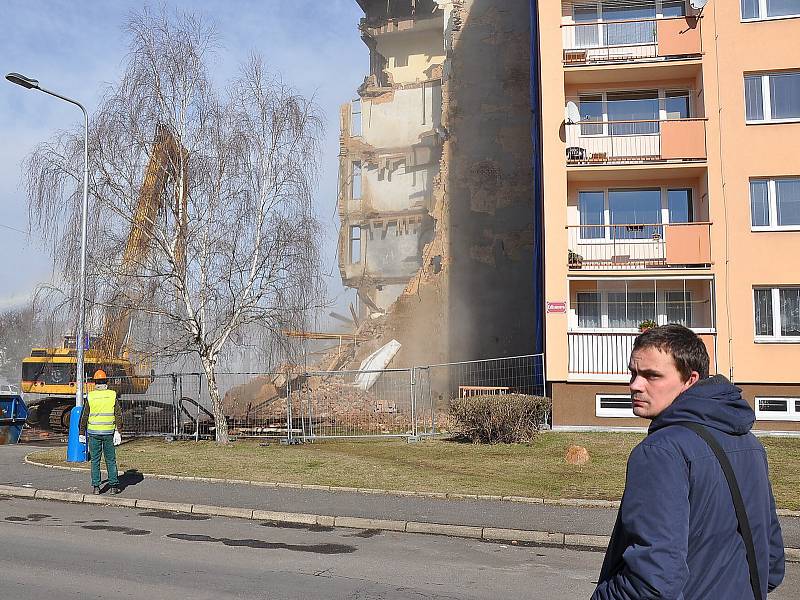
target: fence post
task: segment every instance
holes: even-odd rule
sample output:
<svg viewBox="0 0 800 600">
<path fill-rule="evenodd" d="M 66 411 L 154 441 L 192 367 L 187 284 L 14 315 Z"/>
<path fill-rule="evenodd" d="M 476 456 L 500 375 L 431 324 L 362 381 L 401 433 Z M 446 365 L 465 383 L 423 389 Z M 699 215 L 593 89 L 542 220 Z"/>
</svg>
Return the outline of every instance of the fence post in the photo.
<svg viewBox="0 0 800 600">
<path fill-rule="evenodd" d="M 313 441 L 314 434 L 313 415 L 312 396 L 312 392 L 311 387 L 309 383 L 310 376 L 307 371 L 305 374 L 304 372 L 304 377 L 306 384 L 305 386 L 307 394 L 308 417 L 309 425 L 309 434 Z"/>
<path fill-rule="evenodd" d="M 292 409 L 291 388 L 291 384 L 289 374 L 287 371 L 286 376 L 286 394 L 287 401 L 286 405 L 287 421 L 287 440 L 292 441 Z"/>
<path fill-rule="evenodd" d="M 177 391 L 177 376 L 174 372 L 171 376 L 172 384 L 172 396 L 173 402 L 174 420 L 173 435 L 177 438 L 179 430 L 179 426 L 180 412 L 178 404 Z"/>
<path fill-rule="evenodd" d="M 409 371 L 410 379 L 410 388 L 411 410 L 412 432 L 412 437 L 417 438 L 416 404 L 415 383 L 414 373 L 415 369 L 411 368 Z"/>
<path fill-rule="evenodd" d="M 435 437 L 436 433 L 435 404 L 432 394 L 431 375 L 430 367 L 427 367 L 427 376 L 429 400 L 430 404 L 431 416 L 431 437 Z"/>
<path fill-rule="evenodd" d="M 200 408 L 200 404 L 202 393 L 202 382 L 203 374 L 198 374 L 198 393 L 196 405 L 195 435 L 195 441 L 199 443 L 199 428 Z"/>
</svg>

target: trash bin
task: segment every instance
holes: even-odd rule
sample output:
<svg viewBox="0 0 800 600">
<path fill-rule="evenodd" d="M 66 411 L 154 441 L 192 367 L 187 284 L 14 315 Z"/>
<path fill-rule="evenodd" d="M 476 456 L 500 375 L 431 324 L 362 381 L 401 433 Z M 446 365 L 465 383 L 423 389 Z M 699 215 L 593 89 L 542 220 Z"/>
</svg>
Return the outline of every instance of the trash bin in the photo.
<svg viewBox="0 0 800 600">
<path fill-rule="evenodd" d="M 14 444 L 18 442 L 24 425 L 28 416 L 28 410 L 24 401 L 20 395 L 16 394 L 5 394 L 0 396 L 0 444 Z"/>
</svg>

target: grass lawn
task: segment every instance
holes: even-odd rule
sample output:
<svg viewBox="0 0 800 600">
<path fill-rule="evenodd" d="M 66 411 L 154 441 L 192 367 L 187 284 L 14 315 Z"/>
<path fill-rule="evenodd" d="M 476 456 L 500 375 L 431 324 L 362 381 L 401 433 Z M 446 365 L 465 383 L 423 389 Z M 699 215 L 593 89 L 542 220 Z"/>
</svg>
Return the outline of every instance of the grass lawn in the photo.
<svg viewBox="0 0 800 600">
<path fill-rule="evenodd" d="M 262 448 L 257 441 L 238 441 L 227 447 L 218 447 L 212 442 L 166 442 L 154 439 L 135 440 L 118 448 L 119 470 L 134 469 L 149 473 L 383 489 L 557 498 L 619 499 L 624 488 L 625 464 L 630 451 L 644 436 L 631 433 L 572 433 L 544 432 L 530 445 L 472 445 L 439 440 L 409 444 L 404 441 L 327 441 L 288 447 L 274 443 Z M 797 467 L 800 456 L 800 438 L 761 438 L 767 450 L 778 507 L 800 510 L 800 471 Z M 568 465 L 564 460 L 565 449 L 572 444 L 584 445 L 590 453 L 591 461 L 583 466 Z M 32 459 L 49 464 L 64 465 L 64 448 L 55 448 L 33 453 Z"/>
</svg>

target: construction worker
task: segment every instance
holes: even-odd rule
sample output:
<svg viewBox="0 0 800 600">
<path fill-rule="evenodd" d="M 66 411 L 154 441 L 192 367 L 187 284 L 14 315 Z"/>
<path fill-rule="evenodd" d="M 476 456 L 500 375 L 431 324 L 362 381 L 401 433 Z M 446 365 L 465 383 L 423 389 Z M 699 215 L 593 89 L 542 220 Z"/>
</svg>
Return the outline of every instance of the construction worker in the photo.
<svg viewBox="0 0 800 600">
<path fill-rule="evenodd" d="M 119 431 L 122 423 L 122 415 L 115 390 L 108 389 L 108 382 L 107 375 L 102 369 L 98 369 L 93 376 L 95 388 L 87 394 L 87 404 L 82 412 L 80 426 L 80 433 L 88 437 L 88 446 L 91 459 L 91 481 L 94 495 L 101 494 L 100 458 L 104 454 L 108 477 L 111 495 L 120 493 L 116 460 L 115 446 L 122 442 Z"/>
</svg>

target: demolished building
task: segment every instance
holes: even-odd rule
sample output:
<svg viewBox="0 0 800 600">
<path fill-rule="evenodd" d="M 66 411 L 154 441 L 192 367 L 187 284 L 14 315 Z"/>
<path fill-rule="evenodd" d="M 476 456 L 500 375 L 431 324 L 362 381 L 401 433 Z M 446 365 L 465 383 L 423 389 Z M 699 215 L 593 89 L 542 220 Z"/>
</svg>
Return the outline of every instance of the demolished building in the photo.
<svg viewBox="0 0 800 600">
<path fill-rule="evenodd" d="M 342 107 L 339 200 L 340 221 L 339 262 L 343 283 L 359 292 L 361 319 L 381 321 L 374 343 L 364 346 L 365 355 L 394 338 L 402 344 L 394 366 L 466 360 L 535 352 L 540 346 L 536 327 L 530 84 L 530 13 L 527 4 L 493 0 L 356 0 L 365 14 L 358 27 L 370 54 L 370 71 L 353 99 Z"/>
</svg>

